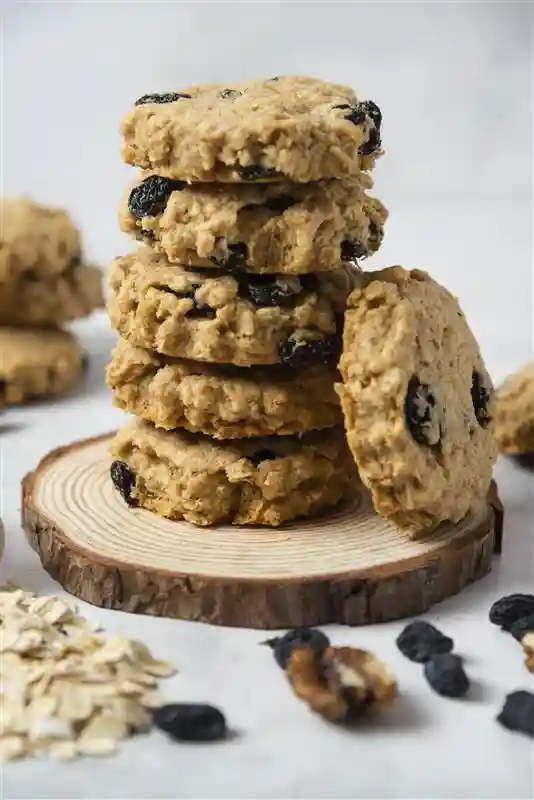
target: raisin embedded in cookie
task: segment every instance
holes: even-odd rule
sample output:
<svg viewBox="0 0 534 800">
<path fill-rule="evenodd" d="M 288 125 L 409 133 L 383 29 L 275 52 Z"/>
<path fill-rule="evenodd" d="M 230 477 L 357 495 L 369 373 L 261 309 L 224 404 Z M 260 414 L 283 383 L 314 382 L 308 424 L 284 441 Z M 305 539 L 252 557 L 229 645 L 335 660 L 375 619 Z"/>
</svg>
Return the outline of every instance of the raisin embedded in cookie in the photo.
<svg viewBox="0 0 534 800">
<path fill-rule="evenodd" d="M 107 371 L 108 386 L 114 391 L 114 404 L 124 410 L 167 430 L 182 428 L 219 439 L 227 439 L 298 434 L 311 430 L 327 428 L 342 424 L 340 404 L 334 388 L 337 373 L 333 368 L 322 365 L 299 371 L 276 366 L 264 368 L 214 365 L 162 356 L 132 346 L 120 339 Z"/>
<path fill-rule="evenodd" d="M 492 386 L 476 341 L 454 297 L 425 273 L 395 267 L 363 276 L 364 285 L 353 292 L 348 302 L 341 362 L 342 383 L 337 388 L 341 398 L 348 440 L 363 481 L 371 489 L 376 511 L 415 536 L 445 520 L 458 521 L 470 512 L 479 510 L 486 501 L 496 454 L 492 420 L 494 409 Z"/>
<path fill-rule="evenodd" d="M 499 388 L 496 394 L 495 425 L 495 432 L 499 448 L 501 452 L 512 455 L 519 455 L 534 452 L 534 363 L 528 365 L 518 372 L 508 377 Z"/>
<path fill-rule="evenodd" d="M 342 179 L 373 167 L 376 157 L 381 154 L 381 112 L 373 101 L 360 101 L 351 88 L 306 77 L 281 77 L 276 79 L 251 81 L 230 86 L 210 85 L 192 87 L 180 91 L 145 95 L 139 98 L 122 124 L 123 147 L 122 156 L 127 163 L 155 171 L 162 177 L 188 181 L 252 182 L 288 179 L 295 182 L 309 182 L 326 178 Z"/>
<path fill-rule="evenodd" d="M 60 396 L 70 391 L 80 378 L 84 367 L 85 355 L 77 340 L 68 332 L 49 329 L 38 329 L 26 330 L 0 326 L 0 407 L 20 404 L 33 399 Z"/>
<path fill-rule="evenodd" d="M 340 329 L 347 296 L 360 275 L 351 265 L 317 275 L 293 276 L 265 276 L 191 271 L 170 263 L 146 246 L 130 255 L 115 260 L 110 273 L 111 293 L 108 304 L 111 321 L 116 330 L 132 344 L 167 355 L 202 361 L 250 366 L 256 364 L 282 364 L 302 368 L 324 363 L 337 363 L 340 346 Z"/>
<path fill-rule="evenodd" d="M 144 173 L 138 182 L 127 190 L 120 211 L 120 222 L 122 230 L 149 244 L 173 262 L 185 265 L 260 273 L 299 274 L 337 269 L 341 260 L 362 259 L 376 251 L 381 244 L 387 212 L 379 200 L 369 196 L 366 190 L 372 186 L 371 177 L 364 175 L 350 181 L 327 181 L 299 185 L 286 182 L 257 186 L 249 184 L 220 185 L 214 184 L 188 184 Z"/>
<path fill-rule="evenodd" d="M 114 484 L 131 507 L 140 506 L 170 519 L 184 519 L 201 527 L 222 522 L 275 526 L 299 517 L 311 516 L 336 505 L 348 492 L 351 482 L 356 480 L 354 466 L 341 428 L 309 433 L 299 437 L 286 436 L 217 442 L 210 438 L 185 432 L 170 432 L 158 430 L 148 423 L 137 421 L 118 433 L 110 447 L 113 463 Z"/>
</svg>

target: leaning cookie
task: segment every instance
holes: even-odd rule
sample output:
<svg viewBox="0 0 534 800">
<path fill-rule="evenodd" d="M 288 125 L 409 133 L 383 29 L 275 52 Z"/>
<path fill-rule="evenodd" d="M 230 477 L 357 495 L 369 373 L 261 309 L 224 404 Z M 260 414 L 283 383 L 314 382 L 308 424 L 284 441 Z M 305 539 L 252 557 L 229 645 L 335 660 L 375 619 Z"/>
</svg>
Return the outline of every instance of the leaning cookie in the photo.
<svg viewBox="0 0 534 800">
<path fill-rule="evenodd" d="M 284 182 L 258 186 L 247 184 L 222 185 L 212 184 L 188 184 L 151 174 L 145 174 L 125 193 L 119 215 L 122 230 L 148 243 L 174 263 L 214 269 L 245 270 L 256 273 L 299 274 L 337 269 L 340 262 L 365 258 L 377 250 L 382 240 L 387 211 L 379 200 L 370 197 L 366 190 L 372 186 L 372 179 L 365 174 L 351 181 L 329 181 L 297 185 Z"/>
<path fill-rule="evenodd" d="M 364 483 L 370 488 L 376 511 L 416 537 L 445 520 L 458 521 L 470 512 L 479 510 L 486 501 L 496 454 L 496 446 L 491 423 L 494 409 L 492 386 L 476 341 L 454 297 L 425 273 L 396 267 L 363 276 L 364 286 L 353 293 L 348 301 L 341 363 L 342 384 L 337 387 L 341 398 L 349 444 Z"/>
<path fill-rule="evenodd" d="M 339 329 L 347 297 L 360 275 L 350 264 L 335 271 L 298 277 L 239 275 L 192 271 L 168 263 L 165 258 L 144 246 L 134 253 L 115 260 L 110 271 L 111 294 L 108 303 L 110 318 L 115 329 L 132 344 L 164 354 L 196 360 L 245 366 L 282 363 L 292 366 L 305 366 L 337 360 L 340 342 Z"/>
<path fill-rule="evenodd" d="M 120 339 L 107 370 L 107 385 L 113 390 L 115 406 L 167 430 L 182 428 L 219 439 L 227 439 L 298 434 L 312 430 L 328 428 L 342 424 L 340 404 L 334 388 L 337 372 L 331 367 L 320 365 L 309 369 L 295 370 L 279 367 L 234 367 L 227 365 L 214 365 L 163 356 L 130 345 Z"/>
<path fill-rule="evenodd" d="M 131 507 L 141 506 L 165 517 L 183 519 L 202 527 L 222 522 L 271 526 L 275 527 L 299 517 L 311 516 L 334 506 L 348 493 L 351 482 L 356 480 L 354 466 L 341 429 L 310 433 L 300 437 L 276 437 L 217 442 L 209 438 L 184 432 L 167 432 L 155 429 L 149 424 L 137 421 L 117 434 L 109 449 L 115 461 L 111 464 L 111 480 Z"/>
<path fill-rule="evenodd" d="M 498 445 L 501 452 L 512 455 L 519 455 L 534 452 L 534 363 L 528 365 L 518 372 L 508 377 L 499 388 L 496 394 L 495 431 Z"/>
<path fill-rule="evenodd" d="M 87 316 L 104 305 L 101 270 L 97 267 L 72 262 L 63 271 L 50 274 L 37 275 L 27 270 L 15 280 L 0 288 L 0 324 L 6 325 L 35 326 L 47 325 L 54 326 Z"/>
<path fill-rule="evenodd" d="M 122 154 L 125 162 L 153 171 L 162 176 L 192 182 L 247 182 L 289 179 L 295 182 L 309 182 L 326 178 L 342 179 L 373 167 L 376 157 L 381 154 L 381 112 L 372 101 L 359 101 L 352 89 L 312 78 L 287 76 L 239 83 L 232 86 L 212 85 L 197 86 L 163 94 L 149 94 L 139 98 L 122 124 L 123 147 Z"/>
<path fill-rule="evenodd" d="M 81 377 L 85 363 L 85 355 L 78 341 L 68 332 L 49 329 L 20 329 L 0 326 L 0 407 L 20 404 L 38 398 L 50 398 L 66 394 L 74 387 Z"/>
</svg>

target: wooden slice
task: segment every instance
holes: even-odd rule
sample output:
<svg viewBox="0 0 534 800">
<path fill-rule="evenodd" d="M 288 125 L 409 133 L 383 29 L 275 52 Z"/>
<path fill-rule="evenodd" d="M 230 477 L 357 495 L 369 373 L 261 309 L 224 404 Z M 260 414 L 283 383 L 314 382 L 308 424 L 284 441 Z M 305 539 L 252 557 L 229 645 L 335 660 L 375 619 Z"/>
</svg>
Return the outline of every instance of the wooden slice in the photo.
<svg viewBox="0 0 534 800">
<path fill-rule="evenodd" d="M 456 525 L 444 524 L 424 541 L 411 541 L 374 513 L 367 490 L 357 487 L 355 501 L 332 514 L 279 529 L 226 526 L 202 529 L 187 523 L 168 521 L 142 509 L 129 509 L 112 486 L 109 476 L 110 458 L 107 452 L 109 436 L 79 442 L 51 453 L 23 480 L 22 519 L 29 540 L 47 570 L 69 592 L 95 605 L 132 612 L 255 628 L 282 628 L 338 622 L 353 625 L 378 622 L 418 614 L 489 572 L 495 544 L 494 513 L 490 502 L 483 512 Z"/>
</svg>

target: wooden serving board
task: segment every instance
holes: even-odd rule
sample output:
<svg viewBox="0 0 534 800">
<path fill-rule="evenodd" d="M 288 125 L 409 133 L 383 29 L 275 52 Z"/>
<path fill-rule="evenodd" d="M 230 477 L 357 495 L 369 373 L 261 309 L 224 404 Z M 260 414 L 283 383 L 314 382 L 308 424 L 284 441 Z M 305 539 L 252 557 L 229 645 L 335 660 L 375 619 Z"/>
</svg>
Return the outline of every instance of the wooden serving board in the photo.
<svg viewBox="0 0 534 800">
<path fill-rule="evenodd" d="M 385 621 L 418 614 L 489 572 L 497 541 L 495 499 L 478 515 L 469 517 L 457 525 L 444 524 L 423 541 L 412 541 L 374 513 L 367 490 L 357 486 L 355 501 L 330 515 L 280 528 L 221 526 L 206 529 L 163 519 L 146 510 L 128 508 L 109 479 L 108 435 L 75 443 L 50 453 L 22 483 L 22 522 L 30 543 L 39 555 L 44 567 L 67 591 L 88 602 L 105 608 L 234 626 L 270 629 L 334 623 L 357 625 Z"/>
</svg>

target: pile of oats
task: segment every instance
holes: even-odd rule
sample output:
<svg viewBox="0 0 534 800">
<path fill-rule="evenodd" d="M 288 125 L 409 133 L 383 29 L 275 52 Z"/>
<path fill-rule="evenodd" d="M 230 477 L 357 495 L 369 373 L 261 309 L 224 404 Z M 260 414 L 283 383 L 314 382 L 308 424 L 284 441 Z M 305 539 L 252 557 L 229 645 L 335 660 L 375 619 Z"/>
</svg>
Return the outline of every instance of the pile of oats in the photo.
<svg viewBox="0 0 534 800">
<path fill-rule="evenodd" d="M 75 605 L 60 597 L 35 595 L 14 586 L 0 587 L 0 761 L 43 755 L 65 760 L 81 755 L 109 755 L 116 751 L 119 741 L 151 727 L 151 708 L 161 705 L 163 701 L 156 691 L 158 679 L 173 675 L 176 669 L 166 662 L 154 659 L 146 646 L 139 642 L 118 636 L 109 639 L 97 634 L 97 628 L 77 613 Z"/>
</svg>

